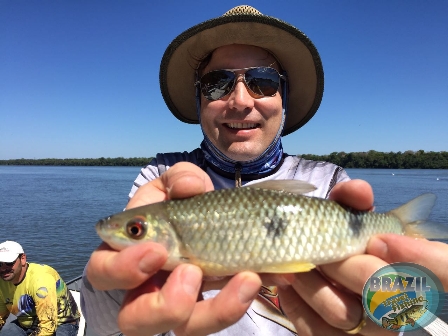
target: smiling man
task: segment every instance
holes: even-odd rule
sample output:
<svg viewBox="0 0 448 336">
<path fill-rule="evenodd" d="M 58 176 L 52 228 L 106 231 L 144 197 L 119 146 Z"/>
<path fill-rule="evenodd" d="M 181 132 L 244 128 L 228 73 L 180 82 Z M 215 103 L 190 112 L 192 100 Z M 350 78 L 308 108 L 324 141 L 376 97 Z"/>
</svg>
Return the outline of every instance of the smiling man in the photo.
<svg viewBox="0 0 448 336">
<path fill-rule="evenodd" d="M 54 269 L 49 266 L 31 263 L 27 263 L 26 255 L 21 245 L 13 241 L 7 241 L 0 244 L 0 336 L 32 335 L 37 336 L 51 335 L 62 336 L 75 336 L 77 333 L 80 314 L 78 308 L 65 283 Z M 5 324 L 6 320 L 10 314 L 14 315 L 18 318 L 10 323 Z"/>
<path fill-rule="evenodd" d="M 180 34 L 167 48 L 160 65 L 160 84 L 163 97 L 173 115 L 183 122 L 199 124 L 198 130 L 204 135 L 199 147 L 189 152 L 160 153 L 138 174 L 130 193 L 129 208 L 167 199 L 188 197 L 209 190 L 244 186 L 267 180 L 302 180 L 315 185 L 317 189 L 307 195 L 326 198 L 338 183 L 345 182 L 357 189 L 353 199 L 366 201 L 361 204 L 348 204 L 361 210 L 371 207 L 373 195 L 367 183 L 351 181 L 344 169 L 331 163 L 311 161 L 283 152 L 282 137 L 294 132 L 304 125 L 314 116 L 322 100 L 324 76 L 319 54 L 309 38 L 296 28 L 278 19 L 266 16 L 251 6 L 239 6 L 230 10 L 221 17 L 204 22 Z M 192 267 L 179 266 L 169 277 L 187 281 L 180 286 L 175 280 L 167 281 L 160 291 L 153 291 L 154 286 L 135 274 L 141 265 L 151 277 L 163 264 L 164 251 L 157 253 L 140 250 L 118 261 L 115 252 L 103 244 L 93 255 L 87 266 L 82 289 L 83 312 L 88 324 L 100 335 L 144 335 L 155 334 L 174 335 L 193 334 L 198 335 L 216 333 L 223 335 L 263 334 L 268 335 L 296 335 L 297 326 L 286 315 L 276 287 L 268 286 L 260 287 L 260 280 L 256 274 L 239 273 L 225 287 L 200 293 L 201 300 L 196 304 L 202 275 Z M 363 327 L 362 308 L 355 296 L 343 300 L 350 303 L 351 315 L 325 327 L 357 332 Z M 154 293 L 173 293 L 173 298 L 156 299 Z M 144 255 L 150 262 L 134 263 Z M 122 251 L 118 255 L 125 256 L 128 251 Z M 114 269 L 104 273 L 113 264 Z M 318 279 L 325 280 L 317 272 Z M 148 310 L 152 314 L 140 314 Z M 206 305 L 215 305 L 216 310 Z M 312 323 L 321 326 L 324 322 Z M 161 283 L 156 276 L 154 282 Z M 304 302 L 297 298 L 296 303 Z"/>
</svg>

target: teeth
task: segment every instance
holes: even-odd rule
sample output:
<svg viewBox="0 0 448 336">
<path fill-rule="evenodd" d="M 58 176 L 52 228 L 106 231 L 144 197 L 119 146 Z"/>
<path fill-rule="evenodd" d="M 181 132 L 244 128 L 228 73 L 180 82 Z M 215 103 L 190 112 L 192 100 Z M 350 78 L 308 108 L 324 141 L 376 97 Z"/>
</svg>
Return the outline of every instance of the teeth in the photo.
<svg viewBox="0 0 448 336">
<path fill-rule="evenodd" d="M 257 124 L 253 123 L 230 123 L 226 125 L 229 126 L 227 127 L 234 129 L 249 129 L 256 128 L 257 126 Z"/>
</svg>

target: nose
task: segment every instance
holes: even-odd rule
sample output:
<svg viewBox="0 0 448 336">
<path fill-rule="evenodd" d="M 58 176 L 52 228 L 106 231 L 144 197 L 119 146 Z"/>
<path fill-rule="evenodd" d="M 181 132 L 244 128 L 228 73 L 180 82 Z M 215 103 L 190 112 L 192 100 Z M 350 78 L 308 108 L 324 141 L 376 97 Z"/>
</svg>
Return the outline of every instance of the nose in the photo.
<svg viewBox="0 0 448 336">
<path fill-rule="evenodd" d="M 254 106 L 254 97 L 250 93 L 244 81 L 244 76 L 245 75 L 241 74 L 237 77 L 234 89 L 231 93 L 229 99 L 229 108 L 243 111 L 247 109 L 252 109 Z"/>
</svg>

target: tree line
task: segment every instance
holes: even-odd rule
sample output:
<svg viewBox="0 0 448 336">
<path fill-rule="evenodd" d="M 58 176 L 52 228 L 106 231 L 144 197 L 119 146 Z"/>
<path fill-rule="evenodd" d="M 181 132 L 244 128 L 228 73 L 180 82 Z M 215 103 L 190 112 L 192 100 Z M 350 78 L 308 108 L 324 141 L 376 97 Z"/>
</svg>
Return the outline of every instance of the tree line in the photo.
<svg viewBox="0 0 448 336">
<path fill-rule="evenodd" d="M 147 165 L 151 161 L 151 157 L 146 158 L 142 157 L 138 158 L 125 158 L 121 157 L 113 158 L 107 158 L 102 157 L 98 158 L 86 158 L 76 159 L 72 158 L 62 159 L 51 158 L 43 159 L 20 159 L 0 160 L 0 165 L 28 165 L 51 166 L 137 166 L 142 167 Z"/>
<path fill-rule="evenodd" d="M 345 168 L 374 168 L 397 169 L 448 169 L 448 152 L 444 151 L 440 152 L 426 152 L 422 150 L 416 151 L 394 152 L 380 152 L 371 150 L 367 152 L 353 152 L 349 153 L 341 152 L 334 152 L 328 155 L 323 155 L 303 154 L 298 156 L 311 160 L 331 162 Z M 94 159 L 93 158 L 75 159 L 57 159 L 53 158 L 43 159 L 23 159 L 0 160 L 0 165 L 32 165 L 55 166 L 137 166 L 141 167 L 145 166 L 151 161 L 152 157 L 128 158 L 119 157 L 115 158 L 106 158 L 103 157 Z"/>
<path fill-rule="evenodd" d="M 367 152 L 353 152 L 349 153 L 341 152 L 334 152 L 328 155 L 313 155 L 311 154 L 299 155 L 304 158 L 319 161 L 324 161 L 331 162 L 345 168 L 372 168 L 395 169 L 448 169 L 448 151 L 435 152 L 431 151 L 427 152 L 423 150 L 399 152 L 380 152 L 371 150 Z"/>
</svg>

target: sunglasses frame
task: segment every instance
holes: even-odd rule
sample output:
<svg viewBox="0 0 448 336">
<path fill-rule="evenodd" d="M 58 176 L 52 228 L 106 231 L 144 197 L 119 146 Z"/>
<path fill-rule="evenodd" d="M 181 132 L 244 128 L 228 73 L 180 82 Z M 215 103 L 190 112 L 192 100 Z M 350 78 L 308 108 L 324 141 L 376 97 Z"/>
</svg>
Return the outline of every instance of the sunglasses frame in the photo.
<svg viewBox="0 0 448 336">
<path fill-rule="evenodd" d="M 279 71 L 272 67 L 271 66 L 272 64 L 268 66 L 261 66 L 244 68 L 234 69 L 219 69 L 210 71 L 201 76 L 201 78 L 194 83 L 206 100 L 213 101 L 219 100 L 223 98 L 232 93 L 235 87 L 239 77 L 242 76 L 243 78 L 243 82 L 248 90 L 255 95 L 261 98 L 264 97 L 271 97 L 275 96 L 278 90 L 278 87 L 276 91 L 273 95 L 268 95 L 260 94 L 255 92 L 251 89 L 246 81 L 246 73 L 253 69 L 259 69 L 261 68 L 274 70 L 277 74 L 279 79 L 278 86 L 281 85 L 281 81 L 287 82 L 287 78 L 286 73 L 280 75 Z M 219 71 L 225 71 L 233 73 L 235 77 L 233 81 L 232 87 L 230 88 L 229 92 L 220 97 L 216 99 L 211 98 L 211 99 L 204 95 L 202 91 L 202 84 L 201 82 L 203 77 L 210 73 Z M 244 70 L 244 72 L 240 74 L 235 73 L 238 71 L 241 71 Z M 198 77 L 198 72 L 196 76 Z"/>
</svg>

